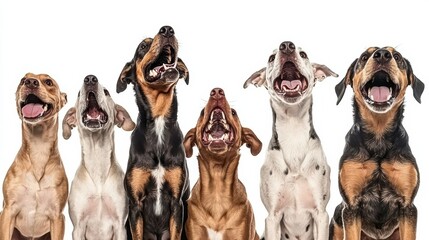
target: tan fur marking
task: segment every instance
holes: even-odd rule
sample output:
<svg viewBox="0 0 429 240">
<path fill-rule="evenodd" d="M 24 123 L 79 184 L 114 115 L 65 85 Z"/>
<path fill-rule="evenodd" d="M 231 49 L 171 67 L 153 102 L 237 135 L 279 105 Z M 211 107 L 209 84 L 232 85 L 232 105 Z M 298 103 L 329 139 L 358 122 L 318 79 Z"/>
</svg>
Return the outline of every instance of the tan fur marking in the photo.
<svg viewBox="0 0 429 240">
<path fill-rule="evenodd" d="M 132 239 L 143 239 L 143 218 L 139 218 L 136 223 L 135 228 L 134 230 L 133 228 L 132 235 Z"/>
<path fill-rule="evenodd" d="M 138 193 L 142 191 L 143 191 L 144 187 L 149 180 L 151 173 L 149 170 L 147 170 L 140 168 L 133 168 L 130 173 L 130 179 L 129 177 L 130 184 L 132 187 L 132 194 L 135 199 L 138 199 Z"/>
<path fill-rule="evenodd" d="M 361 240 L 361 220 L 359 219 L 354 219 L 352 223 L 350 224 L 345 224 L 345 232 L 344 230 L 345 235 L 345 239 L 350 240 Z"/>
<path fill-rule="evenodd" d="M 343 228 L 337 224 L 336 223 L 334 224 L 334 228 L 333 239 L 331 240 L 342 240 L 344 239 L 344 235 Z"/>
<path fill-rule="evenodd" d="M 413 224 L 410 220 L 404 219 L 402 219 L 399 223 L 399 231 L 400 239 L 416 239 L 416 224 Z"/>
<path fill-rule="evenodd" d="M 404 198 L 407 205 L 411 203 L 413 193 L 418 183 L 418 175 L 417 171 L 414 166 L 410 163 L 401 163 L 397 161 L 392 162 L 382 162 L 381 167 L 383 172 L 386 176 L 389 181 L 395 188 Z"/>
<path fill-rule="evenodd" d="M 175 198 L 179 198 L 180 197 L 179 195 L 181 192 L 182 179 L 181 179 L 183 175 L 183 170 L 180 168 L 179 167 L 175 168 L 166 170 L 164 177 L 172 189 L 173 193 L 173 195 Z"/>
<path fill-rule="evenodd" d="M 172 216 L 171 218 L 170 216 L 169 228 L 170 226 L 170 239 L 173 240 L 180 240 L 180 235 L 181 235 L 180 231 L 177 227 L 177 223 Z"/>
<path fill-rule="evenodd" d="M 342 166 L 340 173 L 340 183 L 345 192 L 350 203 L 352 205 L 356 204 L 355 199 L 361 192 L 366 186 L 368 182 L 371 178 L 372 173 L 377 169 L 377 164 L 373 161 L 358 162 L 351 160 L 347 160 Z"/>
</svg>

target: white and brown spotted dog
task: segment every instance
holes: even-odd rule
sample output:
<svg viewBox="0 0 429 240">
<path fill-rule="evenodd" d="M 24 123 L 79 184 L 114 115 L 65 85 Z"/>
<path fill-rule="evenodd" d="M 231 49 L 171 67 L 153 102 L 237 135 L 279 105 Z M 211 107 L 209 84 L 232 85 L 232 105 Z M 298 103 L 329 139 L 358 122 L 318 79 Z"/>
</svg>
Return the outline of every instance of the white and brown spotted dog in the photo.
<svg viewBox="0 0 429 240">
<path fill-rule="evenodd" d="M 282 43 L 269 57 L 267 67 L 256 72 L 245 82 L 244 88 L 251 84 L 258 86 L 265 86 L 270 95 L 270 102 L 273 114 L 273 132 L 264 163 L 261 169 L 261 178 L 260 189 L 261 198 L 268 212 L 268 216 L 265 221 L 265 239 L 271 240 L 286 239 L 310 239 L 327 240 L 329 219 L 326 207 L 330 197 L 330 168 L 328 164 L 319 139 L 313 127 L 312 118 L 312 90 L 316 82 L 330 76 L 339 76 L 326 66 L 310 62 L 306 53 L 291 42 L 287 41 Z"/>
<path fill-rule="evenodd" d="M 58 148 L 58 112 L 67 103 L 66 94 L 61 92 L 56 81 L 47 74 L 38 74 L 28 73 L 21 79 L 16 92 L 16 103 L 18 114 L 22 122 L 22 145 L 7 173 L 3 184 L 4 208 L 0 215 L 0 240 L 21 239 L 47 239 L 60 240 L 64 238 L 65 219 L 62 212 L 66 204 L 68 193 L 68 182 Z"/>
<path fill-rule="evenodd" d="M 70 139 L 72 127 L 77 126 L 79 132 L 82 152 L 82 159 L 71 185 L 69 201 L 69 213 L 74 227 L 73 240 L 88 239 L 117 239 L 125 240 L 127 236 L 125 227 L 125 223 L 128 212 L 128 201 L 123 183 L 124 173 L 116 159 L 115 153 L 114 132 L 115 125 L 127 131 L 133 130 L 135 126 L 128 113 L 122 106 L 115 104 L 107 89 L 102 86 L 95 75 L 89 75 L 84 78 L 83 84 L 79 92 L 75 106 L 68 110 L 63 120 L 63 138 Z"/>
</svg>

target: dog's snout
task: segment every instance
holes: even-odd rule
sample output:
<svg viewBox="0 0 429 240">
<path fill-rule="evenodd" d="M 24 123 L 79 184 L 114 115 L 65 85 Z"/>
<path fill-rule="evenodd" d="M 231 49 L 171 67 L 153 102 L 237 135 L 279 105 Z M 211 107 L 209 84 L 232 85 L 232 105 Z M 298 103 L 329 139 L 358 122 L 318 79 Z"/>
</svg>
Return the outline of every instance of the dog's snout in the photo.
<svg viewBox="0 0 429 240">
<path fill-rule="evenodd" d="M 95 85 L 98 81 L 97 77 L 93 75 L 89 75 L 85 77 L 84 82 L 85 84 L 90 85 Z"/>
<path fill-rule="evenodd" d="M 279 49 L 280 51 L 286 54 L 290 54 L 294 52 L 296 48 L 294 44 L 293 43 L 289 41 L 285 41 L 280 44 Z"/>
<path fill-rule="evenodd" d="M 174 34 L 174 29 L 170 26 L 164 26 L 159 30 L 159 34 L 161 34 L 163 36 L 169 38 L 167 37 L 172 37 Z"/>
<path fill-rule="evenodd" d="M 379 63 L 384 63 L 389 62 L 392 58 L 392 54 L 387 50 L 383 49 L 379 49 L 373 54 L 373 58 Z"/>
<path fill-rule="evenodd" d="M 215 88 L 211 91 L 210 96 L 216 99 L 219 99 L 225 97 L 225 93 L 224 93 L 223 89 L 219 88 Z"/>
<path fill-rule="evenodd" d="M 26 87 L 34 89 L 34 88 L 38 88 L 39 86 L 39 81 L 37 79 L 29 78 L 27 79 L 25 79 L 24 83 Z"/>
</svg>

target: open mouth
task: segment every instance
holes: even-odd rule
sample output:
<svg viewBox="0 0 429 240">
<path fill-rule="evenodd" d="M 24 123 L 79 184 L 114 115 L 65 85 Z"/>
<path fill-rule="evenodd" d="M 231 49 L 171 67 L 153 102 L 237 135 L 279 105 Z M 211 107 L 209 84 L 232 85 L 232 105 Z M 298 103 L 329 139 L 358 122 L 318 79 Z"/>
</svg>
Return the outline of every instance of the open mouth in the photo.
<svg viewBox="0 0 429 240">
<path fill-rule="evenodd" d="M 51 112 L 53 108 L 53 105 L 48 103 L 43 102 L 39 97 L 33 94 L 29 94 L 26 98 L 25 101 L 21 102 L 21 109 L 22 115 L 25 119 L 30 120 L 32 120 L 40 118 L 45 116 Z"/>
<path fill-rule="evenodd" d="M 97 101 L 96 96 L 94 92 L 89 92 L 87 98 L 87 108 L 83 111 L 82 116 L 82 121 L 85 126 L 89 128 L 100 128 L 107 122 L 108 118 L 108 117 L 105 111 L 101 109 Z"/>
<path fill-rule="evenodd" d="M 211 111 L 210 118 L 205 127 L 202 134 L 202 143 L 205 145 L 209 145 L 213 148 L 222 148 L 226 145 L 232 144 L 235 135 L 231 126 L 226 120 L 225 113 L 221 108 L 216 108 Z"/>
<path fill-rule="evenodd" d="M 380 71 L 375 73 L 371 79 L 361 88 L 361 92 L 366 102 L 371 105 L 381 107 L 386 107 L 391 105 L 396 97 L 398 96 L 399 92 L 399 86 L 393 82 L 388 73 L 384 71 Z"/>
<path fill-rule="evenodd" d="M 176 58 L 176 51 L 172 46 L 168 45 L 167 45 L 162 48 L 160 53 L 155 61 L 151 63 L 146 67 L 145 74 L 146 78 L 145 79 L 149 82 L 153 82 L 161 78 L 164 72 L 165 73 L 168 69 L 173 68 L 175 68 L 177 63 Z"/>
<path fill-rule="evenodd" d="M 287 60 L 284 64 L 281 70 L 280 76 L 277 77 L 274 81 L 274 88 L 277 93 L 289 98 L 295 98 L 301 96 L 306 90 L 308 86 L 308 80 L 302 75 L 293 62 Z"/>
</svg>

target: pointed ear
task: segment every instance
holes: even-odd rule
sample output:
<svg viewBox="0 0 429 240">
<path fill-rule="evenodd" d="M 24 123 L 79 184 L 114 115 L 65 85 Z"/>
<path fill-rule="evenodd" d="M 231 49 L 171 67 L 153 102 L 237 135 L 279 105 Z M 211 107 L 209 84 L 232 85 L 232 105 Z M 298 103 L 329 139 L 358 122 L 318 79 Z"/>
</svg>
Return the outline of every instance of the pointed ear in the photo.
<svg viewBox="0 0 429 240">
<path fill-rule="evenodd" d="M 178 57 L 177 66 L 177 70 L 179 71 L 180 77 L 184 79 L 187 85 L 189 84 L 189 73 L 188 69 L 183 61 L 179 58 Z"/>
<path fill-rule="evenodd" d="M 425 86 L 423 82 L 416 77 L 413 73 L 413 71 L 410 62 L 406 59 L 404 58 L 405 61 L 407 65 L 407 70 L 408 84 L 411 84 L 411 86 L 413 90 L 413 95 L 417 102 L 421 103 L 421 96 L 424 90 L 424 88 Z"/>
<path fill-rule="evenodd" d="M 65 106 L 67 103 L 67 94 L 62 92 L 61 93 L 61 105 L 60 103 L 61 108 Z"/>
<path fill-rule="evenodd" d="M 251 153 L 254 157 L 255 156 L 259 154 L 262 148 L 262 144 L 261 142 L 253 132 L 251 129 L 243 127 L 242 130 L 242 136 L 241 141 L 242 139 L 242 144 L 246 143 L 246 145 L 249 149 L 250 147 Z"/>
<path fill-rule="evenodd" d="M 122 105 L 115 104 L 116 115 L 115 116 L 115 124 L 120 128 L 121 128 L 126 131 L 130 131 L 134 129 L 135 128 L 135 124 L 132 120 L 129 114 L 126 110 L 126 109 L 121 106 Z"/>
<path fill-rule="evenodd" d="M 117 81 L 116 90 L 117 93 L 123 92 L 127 87 L 128 84 L 135 80 L 135 65 L 134 60 L 130 61 L 131 62 L 126 63 L 121 72 L 119 77 Z"/>
<path fill-rule="evenodd" d="M 352 80 L 354 76 L 354 73 L 355 69 L 358 59 L 355 59 L 351 65 L 349 67 L 345 77 L 342 80 L 342 81 L 335 86 L 335 90 L 337 97 L 337 102 L 336 104 L 338 105 L 342 99 L 344 95 L 347 85 L 352 85 Z"/>
<path fill-rule="evenodd" d="M 69 139 L 71 135 L 71 131 L 77 124 L 76 112 L 76 108 L 74 107 L 73 107 L 69 109 L 63 119 L 62 124 L 62 134 L 64 139 Z"/>
<path fill-rule="evenodd" d="M 333 76 L 334 77 L 338 77 L 338 74 L 337 74 L 327 67 L 327 66 L 315 63 L 312 63 L 313 70 L 315 79 L 318 81 L 322 81 L 327 77 Z"/>
<path fill-rule="evenodd" d="M 183 143 L 184 149 L 185 149 L 186 157 L 188 158 L 192 157 L 193 153 L 193 149 L 192 149 L 195 145 L 196 144 L 195 137 L 196 130 L 197 129 L 193 128 L 188 131 L 188 132 L 185 136 Z"/>
<path fill-rule="evenodd" d="M 259 87 L 263 85 L 266 86 L 266 69 L 265 67 L 261 69 L 252 74 L 245 82 L 243 85 L 243 88 L 246 88 L 251 84 L 257 87 Z"/>
</svg>

